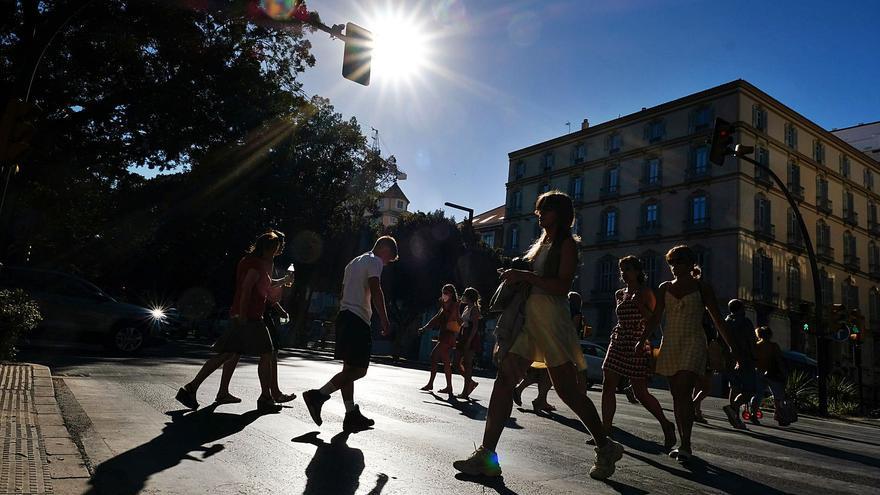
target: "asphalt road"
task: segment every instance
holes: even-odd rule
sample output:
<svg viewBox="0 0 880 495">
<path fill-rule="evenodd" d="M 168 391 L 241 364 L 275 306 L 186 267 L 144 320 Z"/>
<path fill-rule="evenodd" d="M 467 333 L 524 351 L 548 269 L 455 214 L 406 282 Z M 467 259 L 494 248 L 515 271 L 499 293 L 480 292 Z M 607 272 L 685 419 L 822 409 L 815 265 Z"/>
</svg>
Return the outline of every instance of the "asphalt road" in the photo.
<svg viewBox="0 0 880 495">
<path fill-rule="evenodd" d="M 192 377 L 209 353 L 204 346 L 174 344 L 136 358 L 107 358 L 101 352 L 66 348 L 25 350 L 20 359 L 47 365 L 53 370 L 65 419 L 84 450 L 92 475 L 93 493 L 208 494 L 382 494 L 714 493 L 875 493 L 880 481 L 880 423 L 830 421 L 806 417 L 788 428 L 779 428 L 770 420 L 745 432 L 734 431 L 723 419 L 720 399 L 708 399 L 703 409 L 711 424 L 694 427 L 694 461 L 685 469 L 662 452 L 662 432 L 648 413 L 619 394 L 615 436 L 628 449 L 610 482 L 591 481 L 587 473 L 595 454 L 585 443 L 588 435 L 572 413 L 551 393 L 559 412 L 549 417 L 516 408 L 498 447 L 504 478 L 492 480 L 467 478 L 454 472 L 451 461 L 467 456 L 480 441 L 493 380 L 482 377 L 470 403 L 417 390 L 428 380 L 426 371 L 374 362 L 366 378 L 356 384 L 356 400 L 365 414 L 377 421 L 374 429 L 350 435 L 342 433 L 343 404 L 337 393 L 324 407 L 324 425 L 315 427 L 299 397 L 279 414 L 262 416 L 253 411 L 259 393 L 255 362 L 241 361 L 231 388 L 245 403 L 185 413 L 173 398 L 178 387 Z M 319 353 L 286 352 L 279 366 L 281 389 L 298 393 L 324 384 L 340 365 Z M 219 377 L 218 372 L 200 389 L 200 401 L 206 405 L 214 398 Z M 655 393 L 671 418 L 671 397 L 659 389 Z M 532 387 L 523 396 L 527 405 L 536 392 Z M 599 390 L 589 392 L 598 406 Z M 454 376 L 458 388 L 462 378 Z"/>
</svg>

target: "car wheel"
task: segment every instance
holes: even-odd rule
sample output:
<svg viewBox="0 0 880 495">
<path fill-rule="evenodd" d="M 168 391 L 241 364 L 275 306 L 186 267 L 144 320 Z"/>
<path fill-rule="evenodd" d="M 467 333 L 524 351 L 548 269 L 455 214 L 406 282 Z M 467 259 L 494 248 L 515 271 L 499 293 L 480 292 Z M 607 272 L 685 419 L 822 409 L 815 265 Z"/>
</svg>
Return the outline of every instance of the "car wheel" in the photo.
<svg viewBox="0 0 880 495">
<path fill-rule="evenodd" d="M 123 324 L 116 328 L 112 335 L 111 345 L 113 349 L 119 352 L 127 354 L 132 354 L 138 351 L 143 347 L 145 340 L 145 336 L 143 330 L 131 324 Z"/>
</svg>

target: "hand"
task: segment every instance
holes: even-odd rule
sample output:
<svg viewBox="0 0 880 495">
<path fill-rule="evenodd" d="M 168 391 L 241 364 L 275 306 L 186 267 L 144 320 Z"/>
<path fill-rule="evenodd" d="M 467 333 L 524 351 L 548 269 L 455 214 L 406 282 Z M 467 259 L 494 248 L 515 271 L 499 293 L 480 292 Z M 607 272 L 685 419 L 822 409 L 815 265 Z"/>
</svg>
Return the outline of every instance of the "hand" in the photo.
<svg viewBox="0 0 880 495">
<path fill-rule="evenodd" d="M 290 317 L 287 311 L 281 310 L 281 316 L 280 314 L 281 319 L 285 319 L 289 321 Z"/>
<path fill-rule="evenodd" d="M 293 285 L 294 281 L 294 274 L 288 272 L 283 279 L 283 285 L 286 287 L 290 287 Z"/>
<path fill-rule="evenodd" d="M 501 280 L 513 284 L 515 284 L 526 280 L 526 273 L 520 270 L 509 269 L 501 272 Z"/>
<path fill-rule="evenodd" d="M 417 330 L 417 334 L 420 336 L 426 331 L 426 327 L 422 327 Z"/>
<path fill-rule="evenodd" d="M 389 321 L 385 319 L 381 321 L 381 328 L 380 335 L 384 337 L 387 337 L 390 333 L 390 329 L 389 331 L 390 326 Z"/>
</svg>

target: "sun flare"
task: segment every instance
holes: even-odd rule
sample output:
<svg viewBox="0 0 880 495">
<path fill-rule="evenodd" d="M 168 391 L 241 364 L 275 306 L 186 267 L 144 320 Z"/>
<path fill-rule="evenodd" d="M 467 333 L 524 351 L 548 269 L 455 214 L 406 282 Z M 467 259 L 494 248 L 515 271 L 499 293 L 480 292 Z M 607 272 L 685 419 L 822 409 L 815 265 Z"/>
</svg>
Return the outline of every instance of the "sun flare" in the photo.
<svg viewBox="0 0 880 495">
<path fill-rule="evenodd" d="M 424 69 L 428 62 L 429 51 L 427 45 L 424 27 L 419 24 L 415 18 L 408 18 L 393 12 L 389 12 L 375 17 L 372 26 L 374 38 L 373 61 L 373 71 L 377 76 L 393 81 L 407 81 L 418 75 Z"/>
</svg>

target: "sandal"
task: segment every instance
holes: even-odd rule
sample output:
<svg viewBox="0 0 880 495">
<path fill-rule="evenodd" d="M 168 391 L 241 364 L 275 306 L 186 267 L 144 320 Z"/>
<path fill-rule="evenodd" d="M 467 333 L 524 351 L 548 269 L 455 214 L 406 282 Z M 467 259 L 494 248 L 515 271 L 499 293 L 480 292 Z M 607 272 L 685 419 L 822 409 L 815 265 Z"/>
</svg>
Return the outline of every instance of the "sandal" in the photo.
<svg viewBox="0 0 880 495">
<path fill-rule="evenodd" d="M 670 457 L 676 459 L 680 463 L 686 463 L 691 460 L 692 454 L 691 449 L 680 448 L 673 449 L 669 454 Z"/>
<path fill-rule="evenodd" d="M 241 403 L 243 400 L 229 393 L 223 395 L 218 395 L 215 399 L 215 404 L 221 405 L 228 404 L 232 404 Z"/>
<path fill-rule="evenodd" d="M 695 412 L 694 417 L 694 422 L 702 424 L 708 424 L 708 421 L 703 417 L 702 412 Z"/>
<path fill-rule="evenodd" d="M 433 388 L 433 384 L 429 384 L 420 388 L 419 390 L 424 391 L 431 391 Z"/>
<path fill-rule="evenodd" d="M 536 400 L 532 402 L 533 408 L 535 412 L 543 412 L 549 414 L 557 410 L 556 408 L 545 401 L 542 406 L 539 401 Z"/>
<path fill-rule="evenodd" d="M 278 396 L 273 398 L 274 402 L 277 403 L 284 403 L 289 402 L 297 398 L 296 393 L 284 394 L 283 393 Z"/>
<path fill-rule="evenodd" d="M 669 422 L 663 427 L 664 439 L 664 449 L 671 449 L 677 443 L 676 430 L 675 423 Z"/>
<path fill-rule="evenodd" d="M 443 389 L 437 391 L 438 394 L 450 394 L 450 396 L 453 392 L 452 388 L 451 387 L 447 387 Z"/>
<path fill-rule="evenodd" d="M 179 389 L 176 395 L 176 400 L 188 408 L 194 410 L 198 409 L 199 405 L 197 399 L 196 394 L 192 392 L 184 386 Z"/>
</svg>

